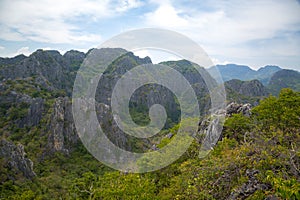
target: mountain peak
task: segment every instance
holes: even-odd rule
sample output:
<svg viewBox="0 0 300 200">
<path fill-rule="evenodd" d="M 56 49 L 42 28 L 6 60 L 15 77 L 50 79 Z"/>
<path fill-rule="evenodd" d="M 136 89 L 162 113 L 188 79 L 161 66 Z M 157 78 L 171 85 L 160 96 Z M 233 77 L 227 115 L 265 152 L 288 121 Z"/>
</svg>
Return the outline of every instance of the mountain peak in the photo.
<svg viewBox="0 0 300 200">
<path fill-rule="evenodd" d="M 256 71 L 275 71 L 273 72 L 278 71 L 282 69 L 278 66 L 274 65 L 267 65 L 265 66 L 260 68 Z"/>
<path fill-rule="evenodd" d="M 219 67 L 230 68 L 238 68 L 236 69 L 241 68 L 252 70 L 249 66 L 236 64 L 232 63 L 228 63 L 230 64 L 220 65 L 219 64 L 215 66 Z"/>
<path fill-rule="evenodd" d="M 283 69 L 279 71 L 278 71 L 275 73 L 274 74 L 270 80 L 269 86 L 268 86 L 272 93 L 272 94 L 277 95 L 278 95 L 281 89 L 284 88 L 291 88 L 296 91 L 300 91 L 300 81 L 299 83 L 300 77 L 300 72 L 293 70 L 287 69 Z"/>
<path fill-rule="evenodd" d="M 213 77 L 217 77 L 213 73 L 215 69 L 218 69 L 223 79 L 223 81 L 227 81 L 233 79 L 239 79 L 245 81 L 256 79 L 258 80 L 265 85 L 267 85 L 269 81 L 273 74 L 281 69 L 280 67 L 272 65 L 267 65 L 257 70 L 252 70 L 249 66 L 243 65 L 231 64 L 227 64 L 225 65 L 217 65 L 208 69 L 208 70 L 211 74 Z"/>
<path fill-rule="evenodd" d="M 30 55 L 30 56 L 34 55 L 38 55 L 47 54 L 53 56 L 62 56 L 59 51 L 55 50 L 49 50 L 37 49 L 37 50 Z"/>
</svg>

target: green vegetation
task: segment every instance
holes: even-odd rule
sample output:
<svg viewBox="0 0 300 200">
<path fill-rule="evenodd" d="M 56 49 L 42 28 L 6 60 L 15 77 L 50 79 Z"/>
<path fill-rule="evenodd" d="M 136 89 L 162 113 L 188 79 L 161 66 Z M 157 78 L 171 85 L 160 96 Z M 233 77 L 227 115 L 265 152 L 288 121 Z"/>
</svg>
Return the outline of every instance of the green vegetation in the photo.
<svg viewBox="0 0 300 200">
<path fill-rule="evenodd" d="M 155 172 L 140 174 L 121 173 L 104 166 L 89 154 L 83 146 L 79 145 L 68 155 L 58 152 L 51 155 L 44 155 L 44 148 L 47 142 L 47 135 L 45 128 L 50 116 L 54 97 L 50 93 L 42 92 L 37 95 L 48 99 L 46 102 L 45 115 L 39 126 L 29 128 L 8 128 L 9 121 L 22 117 L 28 108 L 27 104 L 21 104 L 14 108 L 8 108 L 2 105 L 1 116 L 1 137 L 24 145 L 28 156 L 34 163 L 34 170 L 37 175 L 34 179 L 30 180 L 20 176 L 13 180 L 9 179 L 12 174 L 4 160 L 0 157 L 0 199 L 152 199 L 225 199 L 233 195 L 238 199 L 264 199 L 269 196 L 275 196 L 281 199 L 300 199 L 300 98 L 300 93 L 287 89 L 283 89 L 278 97 L 271 96 L 261 101 L 259 105 L 253 108 L 251 117 L 235 114 L 227 119 L 224 126 L 223 137 L 207 157 L 200 159 L 198 158 L 200 146 L 195 140 L 184 155 L 174 163 L 167 167 Z M 157 146 L 161 148 L 171 142 L 174 137 L 164 137 Z M 163 132 L 175 135 L 179 126 Z M 133 110 L 132 114 L 136 119 L 140 117 L 137 110 Z M 248 186 L 256 189 L 248 193 L 244 191 Z M 32 94 L 30 87 L 20 88 L 20 91 L 27 89 Z M 249 176 L 250 171 L 256 172 Z M 147 121 L 140 121 L 141 125 Z M 18 83 L 13 83 L 18 88 Z"/>
<path fill-rule="evenodd" d="M 290 88 L 296 91 L 300 92 L 300 73 L 297 71 L 284 69 L 275 73 L 273 77 L 272 77 L 268 86 L 268 88 L 272 94 L 277 96 L 280 92 L 282 88 Z"/>
</svg>

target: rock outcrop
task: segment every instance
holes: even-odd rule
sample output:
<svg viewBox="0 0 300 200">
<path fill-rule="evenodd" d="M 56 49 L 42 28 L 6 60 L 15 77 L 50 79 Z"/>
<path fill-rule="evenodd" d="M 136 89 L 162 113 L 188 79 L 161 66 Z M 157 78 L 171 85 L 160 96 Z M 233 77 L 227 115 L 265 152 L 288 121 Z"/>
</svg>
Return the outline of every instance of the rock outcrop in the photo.
<svg viewBox="0 0 300 200">
<path fill-rule="evenodd" d="M 22 128 L 28 126 L 26 127 L 30 127 L 38 125 L 43 116 L 44 106 L 44 99 L 40 98 L 31 98 L 29 104 L 30 105 L 26 116 L 25 117 L 18 120 L 17 122 L 19 127 Z"/>
<path fill-rule="evenodd" d="M 46 87 L 60 90 L 62 89 L 66 91 L 66 93 L 70 95 L 72 91 L 72 87 L 76 74 L 74 71 L 76 72 L 83 61 L 85 57 L 84 53 L 76 51 L 72 51 L 68 52 L 63 56 L 57 51 L 51 50 L 38 50 L 27 57 L 16 57 L 12 59 L 8 60 L 2 60 L 2 62 L 7 63 L 9 62 L 11 64 L 4 64 L 0 69 L 0 80 L 10 80 L 26 78 L 31 77 L 36 77 L 36 83 L 46 86 Z"/>
<path fill-rule="evenodd" d="M 44 104 L 45 100 L 41 98 L 34 98 L 26 94 L 24 94 L 17 92 L 13 90 L 9 91 L 4 85 L 0 85 L 0 91 L 1 97 L 0 102 L 0 106 L 6 109 L 6 111 L 11 112 L 10 109 L 13 108 L 16 110 L 15 113 L 10 113 L 16 117 L 12 117 L 12 121 L 18 128 L 30 127 L 38 125 L 41 119 L 42 119 L 44 108 Z M 22 115 L 19 115 L 18 112 L 23 112 Z"/>
<path fill-rule="evenodd" d="M 34 178 L 36 175 L 34 171 L 33 170 L 33 163 L 30 159 L 26 158 L 26 154 L 24 150 L 24 146 L 21 144 L 16 145 L 4 139 L 3 138 L 0 142 L 0 158 L 4 159 L 4 165 L 7 165 L 8 169 L 13 172 L 15 173 L 10 174 L 12 175 L 6 178 L 10 179 L 14 179 L 19 173 L 23 174 L 24 177 L 30 179 Z"/>
<path fill-rule="evenodd" d="M 230 89 L 239 94 L 250 97 L 265 96 L 266 96 L 269 94 L 266 88 L 260 81 L 256 80 L 247 81 L 243 81 L 236 79 L 235 79 L 225 82 L 225 86 L 227 90 Z"/>
<path fill-rule="evenodd" d="M 240 113 L 244 115 L 249 117 L 251 114 L 251 105 L 249 104 L 240 104 L 232 102 L 224 109 L 218 111 L 208 116 L 202 118 L 199 123 L 197 133 L 195 137 L 196 138 L 198 142 L 202 144 L 202 149 L 205 150 L 209 150 L 220 140 L 222 135 L 220 134 L 223 128 L 223 124 L 225 119 L 225 117 L 230 117 L 234 114 Z"/>
<path fill-rule="evenodd" d="M 231 193 L 229 197 L 226 199 L 231 200 L 241 199 L 241 200 L 245 199 L 254 193 L 258 190 L 266 190 L 270 188 L 270 185 L 268 185 L 264 183 L 260 183 L 256 177 L 257 174 L 260 173 L 258 170 L 251 169 L 253 170 L 247 169 L 246 172 L 246 176 L 248 177 L 248 181 L 245 183 L 240 187 Z"/>
<path fill-rule="evenodd" d="M 55 98 L 55 102 L 53 106 L 53 110 L 52 114 L 50 118 L 50 122 L 48 128 L 49 133 L 47 149 L 48 153 L 57 151 L 62 152 L 66 154 L 68 154 L 71 149 L 78 143 L 78 136 L 76 132 L 72 114 L 72 110 L 70 98 L 64 97 L 66 98 L 60 97 L 56 99 Z"/>
<path fill-rule="evenodd" d="M 240 104 L 232 102 L 233 103 L 231 103 L 227 106 L 225 112 L 226 110 L 226 116 L 232 116 L 232 114 L 236 114 L 240 113 L 246 116 L 250 116 L 251 114 L 251 105 L 249 103 L 245 104 Z"/>
</svg>

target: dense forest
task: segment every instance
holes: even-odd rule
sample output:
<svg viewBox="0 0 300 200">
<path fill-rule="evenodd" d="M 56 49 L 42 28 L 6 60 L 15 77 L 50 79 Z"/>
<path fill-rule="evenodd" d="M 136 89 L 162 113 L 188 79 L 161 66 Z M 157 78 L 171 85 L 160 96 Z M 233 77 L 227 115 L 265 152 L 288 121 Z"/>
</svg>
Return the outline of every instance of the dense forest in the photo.
<svg viewBox="0 0 300 200">
<path fill-rule="evenodd" d="M 30 57 L 4 64 L 0 67 L 1 75 L 11 78 L 2 79 L 0 87 L 1 94 L 0 121 L 0 199 L 179 199 L 300 199 L 300 92 L 287 88 L 281 89 L 279 94 L 274 96 L 264 92 L 264 97 L 248 96 L 248 100 L 256 105 L 250 106 L 246 114 L 237 110 L 227 114 L 222 133 L 217 144 L 206 157 L 199 157 L 200 141 L 196 138 L 188 150 L 174 163 L 158 171 L 138 174 L 122 172 L 109 168 L 94 158 L 82 144 L 76 135 L 69 112 L 71 101 L 68 95 L 68 88 L 71 84 L 78 68 L 84 57 L 81 53 L 72 52 L 64 56 L 65 60 L 54 52 L 37 52 Z M 52 78 L 50 73 L 46 71 L 44 75 L 31 73 L 21 78 L 5 72 L 5 64 L 10 68 L 21 66 L 34 66 L 37 59 L 39 62 L 38 68 L 46 68 L 53 65 L 58 69 L 62 70 L 61 74 L 68 74 L 69 80 L 65 76 Z M 169 124 L 161 133 L 162 137 L 155 140 L 157 149 L 169 143 L 177 133 L 178 126 L 177 121 L 170 119 Z M 130 62 L 127 66 L 136 65 L 150 60 L 139 59 L 130 54 L 113 65 Z M 139 107 L 130 114 L 141 123 L 147 122 Z M 239 100 L 239 94 L 230 88 L 229 101 L 235 100 L 247 103 L 247 95 Z M 124 145 L 133 144 L 135 148 L 145 148 L 147 143 L 128 140 Z M 57 82 L 65 84 L 57 86 Z M 63 69 L 59 66 L 68 66 Z M 37 69 L 32 68 L 32 73 Z"/>
</svg>

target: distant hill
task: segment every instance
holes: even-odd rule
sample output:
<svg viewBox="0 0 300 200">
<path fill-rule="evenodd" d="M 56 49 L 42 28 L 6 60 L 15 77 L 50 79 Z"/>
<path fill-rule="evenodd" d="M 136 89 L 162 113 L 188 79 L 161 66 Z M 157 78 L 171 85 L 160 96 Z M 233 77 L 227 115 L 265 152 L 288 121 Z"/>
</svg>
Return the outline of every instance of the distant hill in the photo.
<svg viewBox="0 0 300 200">
<path fill-rule="evenodd" d="M 281 89 L 284 88 L 290 88 L 296 91 L 300 91 L 300 73 L 297 71 L 284 69 L 277 72 L 272 76 L 268 85 L 269 86 L 267 86 L 270 92 L 275 95 L 278 95 Z"/>
<path fill-rule="evenodd" d="M 269 81 L 273 74 L 282 69 L 280 68 L 281 67 L 268 65 L 257 70 L 257 71 L 252 69 L 249 67 L 244 65 L 229 64 L 225 65 L 217 65 L 208 69 L 209 73 L 216 79 L 216 75 L 213 73 L 217 68 L 220 73 L 222 77 L 223 81 L 229 81 L 227 80 L 237 79 L 245 81 L 256 79 L 258 80 L 265 85 L 267 85 Z"/>
<path fill-rule="evenodd" d="M 256 105 L 259 101 L 261 99 L 269 95 L 269 91 L 268 90 L 260 81 L 256 80 L 246 81 L 242 81 L 237 79 L 234 79 L 227 81 L 224 83 L 227 95 L 227 100 L 228 102 L 249 103 Z"/>
<path fill-rule="evenodd" d="M 11 65 L 15 64 L 26 58 L 26 56 L 22 54 L 20 55 L 18 55 L 12 58 L 0 58 L 0 66 L 4 66 Z"/>
</svg>

